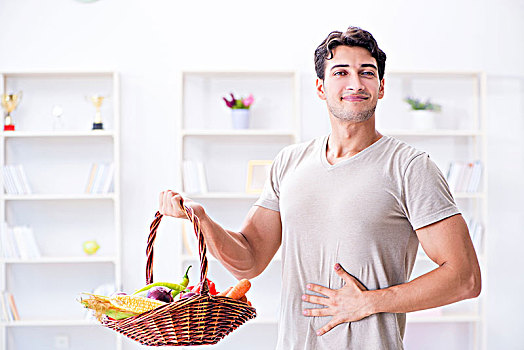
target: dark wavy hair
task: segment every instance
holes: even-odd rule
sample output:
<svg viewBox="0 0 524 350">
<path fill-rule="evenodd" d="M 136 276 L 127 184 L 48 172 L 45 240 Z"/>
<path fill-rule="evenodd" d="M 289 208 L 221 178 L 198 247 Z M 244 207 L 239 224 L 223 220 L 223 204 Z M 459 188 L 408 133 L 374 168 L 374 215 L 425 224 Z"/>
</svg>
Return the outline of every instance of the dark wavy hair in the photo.
<svg viewBox="0 0 524 350">
<path fill-rule="evenodd" d="M 365 48 L 370 52 L 371 56 L 376 59 L 378 67 L 379 80 L 383 79 L 385 68 L 386 54 L 379 48 L 377 43 L 372 34 L 358 27 L 349 26 L 346 32 L 335 31 L 331 32 L 315 50 L 315 69 L 318 78 L 323 80 L 325 77 L 325 72 L 326 60 L 329 60 L 333 58 L 333 50 L 337 47 L 342 45 L 349 46 L 355 46 Z"/>
</svg>

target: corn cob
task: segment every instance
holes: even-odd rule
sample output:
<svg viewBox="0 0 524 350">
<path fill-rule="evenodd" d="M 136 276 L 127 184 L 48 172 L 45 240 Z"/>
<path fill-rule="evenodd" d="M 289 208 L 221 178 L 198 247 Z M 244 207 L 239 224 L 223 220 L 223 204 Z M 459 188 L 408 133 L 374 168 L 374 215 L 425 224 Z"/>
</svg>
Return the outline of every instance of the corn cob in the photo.
<svg viewBox="0 0 524 350">
<path fill-rule="evenodd" d="M 152 299 L 144 297 L 133 295 L 118 295 L 110 298 L 111 304 L 117 307 L 126 311 L 139 314 L 149 311 L 166 304 L 165 302 Z"/>
<path fill-rule="evenodd" d="M 98 320 L 101 320 L 102 315 L 105 314 L 114 319 L 118 320 L 126 318 L 137 315 L 139 313 L 133 313 L 119 307 L 114 306 L 110 301 L 110 298 L 104 296 L 96 295 L 89 293 L 82 293 L 90 296 L 87 298 L 81 298 L 79 301 L 87 308 L 89 308 L 95 311 L 95 315 Z"/>
</svg>

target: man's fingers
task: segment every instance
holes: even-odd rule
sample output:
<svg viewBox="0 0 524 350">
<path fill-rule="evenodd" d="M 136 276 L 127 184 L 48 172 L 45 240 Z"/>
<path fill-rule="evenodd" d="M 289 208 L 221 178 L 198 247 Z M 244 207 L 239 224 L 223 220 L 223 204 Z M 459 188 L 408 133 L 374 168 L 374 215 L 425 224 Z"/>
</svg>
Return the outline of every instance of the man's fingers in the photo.
<svg viewBox="0 0 524 350">
<path fill-rule="evenodd" d="M 163 201 L 164 195 L 164 191 L 162 191 L 159 196 L 159 210 L 161 214 L 164 214 Z"/>
<path fill-rule="evenodd" d="M 337 263 L 334 268 L 337 274 L 344 280 L 346 284 L 355 284 L 362 290 L 367 290 L 367 288 L 356 278 L 352 275 L 347 272 L 339 263 Z"/>
<path fill-rule="evenodd" d="M 302 296 L 302 299 L 307 302 L 322 305 L 328 305 L 329 298 L 312 295 L 306 294 Z"/>
<path fill-rule="evenodd" d="M 170 200 L 171 194 L 169 190 L 168 191 L 164 191 L 163 206 L 163 210 L 165 213 L 169 213 Z"/>
<path fill-rule="evenodd" d="M 335 292 L 334 290 L 330 289 L 320 285 L 310 283 L 310 284 L 307 285 L 307 289 L 327 296 L 330 297 L 334 296 Z"/>
<path fill-rule="evenodd" d="M 181 195 L 179 194 L 175 194 L 175 195 L 172 199 L 172 203 L 174 207 L 174 209 L 178 209 L 182 211 L 184 211 L 183 203 L 184 201 Z"/>
<path fill-rule="evenodd" d="M 332 320 L 323 327 L 317 331 L 317 335 L 320 336 L 321 336 L 340 324 L 344 322 L 336 320 L 333 318 Z"/>
<path fill-rule="evenodd" d="M 303 311 L 303 315 L 306 316 L 322 316 L 320 317 L 328 316 L 332 316 L 332 312 L 327 307 L 325 308 L 320 308 L 304 309 Z"/>
</svg>

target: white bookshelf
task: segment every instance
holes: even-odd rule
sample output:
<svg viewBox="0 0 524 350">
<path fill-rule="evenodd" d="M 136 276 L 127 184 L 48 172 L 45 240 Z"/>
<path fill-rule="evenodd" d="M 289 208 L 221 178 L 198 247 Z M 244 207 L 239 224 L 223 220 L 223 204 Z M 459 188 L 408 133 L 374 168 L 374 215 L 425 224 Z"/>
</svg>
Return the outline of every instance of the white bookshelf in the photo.
<svg viewBox="0 0 524 350">
<path fill-rule="evenodd" d="M 177 142 L 179 153 L 179 160 L 200 160 L 204 165 L 208 191 L 203 193 L 188 193 L 183 195 L 203 204 L 211 217 L 226 228 L 235 230 L 239 228 L 245 216 L 258 197 L 259 193 L 246 193 L 245 189 L 248 160 L 272 160 L 282 148 L 300 140 L 299 105 L 299 90 L 298 73 L 293 71 L 225 71 L 221 72 L 201 71 L 184 71 L 181 78 L 181 103 L 179 131 Z M 275 333 L 277 322 L 277 303 L 269 296 L 263 279 L 271 281 L 274 286 L 272 295 L 278 295 L 279 285 L 274 283 L 280 279 L 281 258 L 278 252 L 265 273 L 254 280 L 248 296 L 257 310 L 258 316 L 240 328 L 230 339 L 208 348 L 217 348 L 250 347 L 249 339 L 258 334 L 270 337 Z M 222 100 L 223 96 L 229 97 L 229 92 L 245 96 L 250 93 L 254 94 L 255 101 L 251 108 L 251 126 L 247 129 L 232 129 L 230 111 Z M 208 254 L 209 266 L 209 276 L 216 284 L 219 291 L 235 283 L 235 279 L 215 258 Z M 190 276 L 191 284 L 198 279 L 198 253 L 194 248 L 190 255 L 181 243 L 180 272 L 189 264 L 193 265 Z M 193 232 L 186 227 L 186 239 L 196 244 Z M 183 179 L 184 174 L 181 166 L 180 178 Z M 228 178 L 222 183 L 219 178 Z M 184 190 L 182 180 L 179 187 Z"/>
<path fill-rule="evenodd" d="M 384 99 L 379 102 L 377 108 L 377 128 L 381 133 L 395 137 L 429 153 L 432 158 L 446 176 L 450 161 L 472 162 L 479 159 L 482 164 L 482 174 L 481 183 L 477 192 L 455 192 L 453 195 L 460 209 L 466 218 L 474 218 L 482 224 L 483 228 L 482 244 L 477 251 L 482 271 L 483 290 L 479 298 L 464 301 L 442 307 L 436 314 L 413 313 L 407 315 L 408 328 L 415 327 L 417 335 L 421 336 L 425 324 L 433 324 L 423 336 L 428 338 L 439 337 L 434 332 L 449 330 L 448 326 L 459 324 L 467 328 L 469 332 L 456 334 L 457 337 L 467 337 L 468 349 L 486 349 L 486 314 L 487 258 L 487 209 L 488 205 L 487 186 L 487 175 L 488 169 L 486 136 L 486 78 L 483 72 L 445 72 L 404 71 L 400 72 L 386 72 L 386 93 Z M 412 96 L 424 99 L 431 98 L 431 101 L 442 105 L 442 112 L 438 115 L 435 128 L 421 130 L 412 128 L 407 104 L 402 99 L 408 96 Z M 437 267 L 420 249 L 412 275 L 412 279 Z"/>
<path fill-rule="evenodd" d="M 120 290 L 122 283 L 121 261 L 120 180 L 120 90 L 118 73 L 110 71 L 61 71 L 29 72 L 0 72 L 0 86 L 2 93 L 14 93 L 23 90 L 23 97 L 18 108 L 12 113 L 17 131 L 0 131 L 0 165 L 23 164 L 33 194 L 7 194 L 3 189 L 0 193 L 0 220 L 11 226 L 28 225 L 32 228 L 42 256 L 32 259 L 0 258 L 0 290 L 12 292 L 20 315 L 20 320 L 0 323 L 1 349 L 9 350 L 23 347 L 27 338 L 42 339 L 57 334 L 68 339 L 70 343 L 92 341 L 94 347 L 105 349 L 122 349 L 120 336 L 106 332 L 95 321 L 85 318 L 85 309 L 76 300 L 81 292 L 88 292 L 103 284 L 111 284 Z M 85 193 L 92 163 L 114 163 L 112 192 L 104 193 Z M 102 94 L 110 97 L 101 107 L 104 130 L 91 130 L 95 109 L 84 97 L 91 94 Z M 82 242 L 94 239 L 100 244 L 100 250 L 90 257 L 82 251 Z M 57 130 L 51 111 L 56 104 L 63 108 L 63 124 Z M 26 290 L 28 281 L 33 286 L 38 285 L 37 299 Z M 93 333 L 100 334 L 95 341 Z"/>
</svg>

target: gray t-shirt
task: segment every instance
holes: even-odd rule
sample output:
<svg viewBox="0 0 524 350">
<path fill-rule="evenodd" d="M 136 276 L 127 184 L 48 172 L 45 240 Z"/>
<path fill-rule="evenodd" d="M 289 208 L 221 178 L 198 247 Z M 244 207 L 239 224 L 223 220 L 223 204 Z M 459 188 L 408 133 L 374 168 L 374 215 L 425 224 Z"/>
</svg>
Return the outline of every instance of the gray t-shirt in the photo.
<svg viewBox="0 0 524 350">
<path fill-rule="evenodd" d="M 282 224 L 282 289 L 277 350 L 401 349 L 405 328 L 405 314 L 383 313 L 375 314 L 356 322 L 341 324 L 322 336 L 317 336 L 315 331 L 327 324 L 332 317 L 307 317 L 302 315 L 302 309 L 322 306 L 303 302 L 301 296 L 306 292 L 306 283 L 315 283 L 334 289 L 342 288 L 343 281 L 332 268 L 338 262 L 370 290 L 381 289 L 407 282 L 414 264 L 419 241 L 414 230 L 459 213 L 444 177 L 427 154 L 389 136 L 384 136 L 372 145 L 355 155 L 334 165 L 329 164 L 326 157 L 328 135 L 308 142 L 285 147 L 276 157 L 263 192 L 256 205 L 280 212 Z"/>
</svg>

